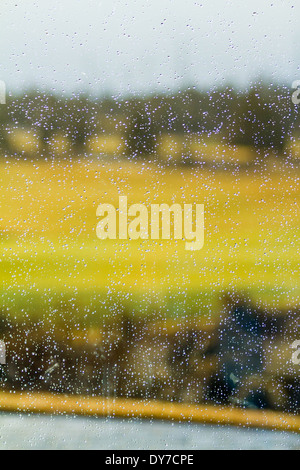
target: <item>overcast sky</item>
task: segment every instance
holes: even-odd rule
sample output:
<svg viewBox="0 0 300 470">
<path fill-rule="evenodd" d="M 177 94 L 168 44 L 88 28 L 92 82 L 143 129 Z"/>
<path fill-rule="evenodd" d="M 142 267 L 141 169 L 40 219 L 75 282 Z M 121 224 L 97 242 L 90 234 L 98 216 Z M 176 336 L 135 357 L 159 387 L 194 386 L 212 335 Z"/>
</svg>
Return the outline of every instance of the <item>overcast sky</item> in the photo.
<svg viewBox="0 0 300 470">
<path fill-rule="evenodd" d="M 300 0 L 252 0 L 248 2 L 241 0 L 101 0 L 1 0 L 0 21 L 1 38 L 0 59 L 0 79 L 6 82 L 8 90 L 23 90 L 31 86 L 69 92 L 87 90 L 92 93 L 136 93 L 152 91 L 166 91 L 189 85 L 205 87 L 228 83 L 234 83 L 241 87 L 259 76 L 265 76 L 271 80 L 291 83 L 300 77 L 300 31 L 299 27 L 300 11 Z"/>
</svg>

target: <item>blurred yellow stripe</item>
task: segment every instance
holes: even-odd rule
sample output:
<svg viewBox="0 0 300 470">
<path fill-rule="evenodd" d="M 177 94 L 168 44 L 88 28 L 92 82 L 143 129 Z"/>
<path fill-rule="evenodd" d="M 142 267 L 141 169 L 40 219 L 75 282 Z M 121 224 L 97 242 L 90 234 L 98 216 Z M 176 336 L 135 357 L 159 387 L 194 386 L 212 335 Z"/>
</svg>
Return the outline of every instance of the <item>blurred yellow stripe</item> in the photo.
<svg viewBox="0 0 300 470">
<path fill-rule="evenodd" d="M 196 423 L 222 425 L 232 425 L 242 427 L 270 429 L 300 433 L 300 417 L 287 414 L 269 411 L 249 410 L 211 406 L 197 406 L 193 405 L 153 401 L 145 401 L 130 399 L 110 399 L 90 397 L 57 395 L 34 393 L 13 393 L 1 392 L 0 397 L 0 410 L 4 412 L 40 413 L 61 415 L 70 414 L 99 417 L 111 416 L 121 418 L 133 418 L 184 421 Z"/>
</svg>

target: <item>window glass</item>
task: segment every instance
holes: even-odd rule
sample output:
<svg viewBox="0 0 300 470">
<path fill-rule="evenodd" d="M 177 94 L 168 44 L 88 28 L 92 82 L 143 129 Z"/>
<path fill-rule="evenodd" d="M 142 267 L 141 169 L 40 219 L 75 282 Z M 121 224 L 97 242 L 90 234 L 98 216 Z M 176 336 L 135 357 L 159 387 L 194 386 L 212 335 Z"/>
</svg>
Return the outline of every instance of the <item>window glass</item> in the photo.
<svg viewBox="0 0 300 470">
<path fill-rule="evenodd" d="M 290 449 L 300 445 L 296 434 L 300 430 L 299 224 L 300 100 L 299 5 L 293 0 L 239 2 L 235 0 L 187 1 L 109 0 L 2 1 L 0 9 L 1 32 L 0 65 L 0 411 L 1 433 L 0 448 L 167 449 L 233 448 Z"/>
</svg>

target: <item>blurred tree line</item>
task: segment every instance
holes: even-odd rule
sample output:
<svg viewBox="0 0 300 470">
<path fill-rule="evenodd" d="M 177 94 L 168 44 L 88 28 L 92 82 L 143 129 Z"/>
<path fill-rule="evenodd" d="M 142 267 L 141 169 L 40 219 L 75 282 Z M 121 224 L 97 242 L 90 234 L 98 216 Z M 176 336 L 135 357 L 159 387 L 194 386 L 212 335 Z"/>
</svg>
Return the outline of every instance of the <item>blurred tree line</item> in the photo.
<svg viewBox="0 0 300 470">
<path fill-rule="evenodd" d="M 51 143 L 54 138 L 59 135 L 67 139 L 70 144 L 71 155 L 86 155 L 86 142 L 92 136 L 118 135 L 122 137 L 127 154 L 134 157 L 148 157 L 155 154 L 159 139 L 163 135 L 175 135 L 179 136 L 196 135 L 205 140 L 210 138 L 226 144 L 251 146 L 256 149 L 267 149 L 281 155 L 291 138 L 299 138 L 300 110 L 292 102 L 290 89 L 283 86 L 258 83 L 241 92 L 231 87 L 206 91 L 191 88 L 170 94 L 123 98 L 104 97 L 95 99 L 82 95 L 78 96 L 64 97 L 32 91 L 23 95 L 8 97 L 6 106 L 0 106 L 0 146 L 3 154 L 14 155 L 18 153 L 14 147 L 14 132 L 21 129 L 29 132 L 37 138 L 38 148 L 35 153 L 37 158 L 47 158 L 52 155 Z"/>
</svg>

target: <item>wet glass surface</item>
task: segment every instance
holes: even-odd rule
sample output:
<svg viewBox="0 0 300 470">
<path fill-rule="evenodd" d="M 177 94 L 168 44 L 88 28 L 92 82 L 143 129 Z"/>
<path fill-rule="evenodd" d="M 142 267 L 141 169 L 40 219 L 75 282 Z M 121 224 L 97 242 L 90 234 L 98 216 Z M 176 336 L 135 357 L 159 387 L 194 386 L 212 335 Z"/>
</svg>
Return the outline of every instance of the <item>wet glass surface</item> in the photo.
<svg viewBox="0 0 300 470">
<path fill-rule="evenodd" d="M 1 29 L 0 68 L 0 410 L 13 410 L 12 401 L 19 395 L 17 410 L 53 411 L 51 398 L 65 395 L 90 399 L 142 403 L 140 412 L 128 414 L 147 418 L 147 403 L 217 407 L 238 411 L 253 410 L 300 415 L 300 223 L 300 103 L 299 4 L 292 0 L 212 1 L 180 0 L 25 0 L 2 0 L 0 10 Z M 1 448 L 20 448 L 295 448 L 299 438 L 293 434 L 188 424 L 14 415 L 0 414 Z M 27 409 L 22 400 L 32 403 L 43 394 L 48 398 L 46 407 Z"/>
<path fill-rule="evenodd" d="M 142 421 L 136 420 L 100 419 L 77 417 L 58 417 L 30 416 L 2 414 L 0 418 L 1 434 L 0 449 L 72 449 L 127 450 L 214 450 L 218 449 L 231 450 L 259 450 L 267 448 L 271 450 L 300 450 L 299 436 L 291 433 L 267 431 L 260 430 L 218 426 Z"/>
</svg>

